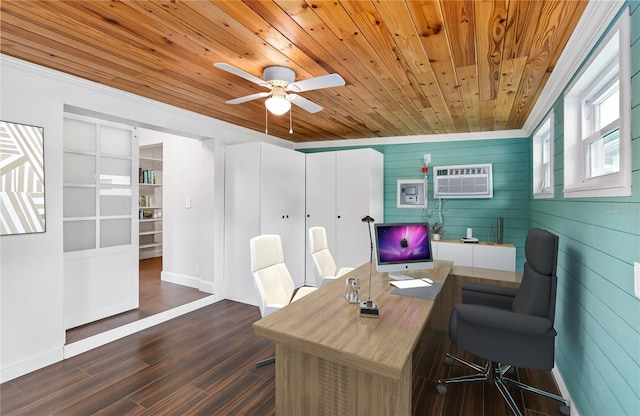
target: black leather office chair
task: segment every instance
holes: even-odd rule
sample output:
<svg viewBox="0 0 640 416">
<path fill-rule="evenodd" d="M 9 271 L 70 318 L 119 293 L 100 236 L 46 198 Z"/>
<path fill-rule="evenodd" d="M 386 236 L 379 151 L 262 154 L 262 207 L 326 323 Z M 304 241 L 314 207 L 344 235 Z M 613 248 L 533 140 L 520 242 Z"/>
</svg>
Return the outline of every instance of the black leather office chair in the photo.
<svg viewBox="0 0 640 416">
<path fill-rule="evenodd" d="M 554 365 L 554 349 L 556 332 L 554 327 L 557 275 L 558 236 L 537 228 L 529 230 L 525 244 L 526 262 L 524 266 L 523 277 L 519 288 L 507 288 L 475 283 L 462 283 L 462 303 L 455 306 L 450 318 L 449 333 L 451 341 L 462 349 L 487 360 L 484 367 L 447 354 L 444 362 L 449 365 L 455 360 L 477 371 L 474 375 L 439 380 L 438 393 L 445 394 L 447 390 L 446 385 L 452 383 L 493 381 L 515 415 L 523 415 L 506 388 L 506 384 L 562 402 L 560 411 L 568 416 L 570 410 L 567 401 L 562 397 L 540 390 L 504 376 L 511 366 L 538 369 L 552 369 Z"/>
</svg>

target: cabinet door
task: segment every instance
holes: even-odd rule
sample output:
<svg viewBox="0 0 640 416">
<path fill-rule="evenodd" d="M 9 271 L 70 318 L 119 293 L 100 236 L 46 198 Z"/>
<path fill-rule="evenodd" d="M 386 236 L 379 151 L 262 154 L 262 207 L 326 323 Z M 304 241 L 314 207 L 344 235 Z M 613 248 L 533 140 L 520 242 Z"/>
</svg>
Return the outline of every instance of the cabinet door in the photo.
<svg viewBox="0 0 640 416">
<path fill-rule="evenodd" d="M 225 297 L 230 300 L 257 305 L 257 296 L 250 265 L 250 249 L 249 240 L 260 234 L 259 220 L 260 198 L 260 151 L 259 144 L 250 143 L 227 146 L 225 159 L 225 200 L 224 283 Z"/>
<path fill-rule="evenodd" d="M 370 149 L 360 149 L 337 152 L 337 208 L 336 212 L 337 224 L 336 244 L 337 248 L 335 258 L 338 267 L 358 267 L 370 260 L 370 241 L 368 224 L 362 222 L 362 218 L 368 215 L 372 216 L 376 222 L 383 222 L 383 217 L 375 218 L 372 209 L 371 198 L 372 182 L 370 164 Z"/>
<path fill-rule="evenodd" d="M 440 241 L 437 245 L 437 260 L 444 260 L 453 261 L 455 266 L 462 266 L 473 267 L 473 254 L 474 244 L 468 244 L 452 242 L 451 243 Z"/>
<path fill-rule="evenodd" d="M 474 267 L 499 270 L 511 271 L 515 271 L 515 247 L 492 245 L 476 245 L 474 248 Z"/>
<path fill-rule="evenodd" d="M 316 226 L 324 227 L 326 231 L 329 250 L 335 258 L 336 247 L 336 152 L 323 152 L 306 154 L 306 228 L 305 232 L 307 242 L 306 247 L 306 281 L 307 285 L 312 283 L 319 284 L 313 268 L 313 262 L 309 250 L 308 232 L 309 228 Z"/>
<path fill-rule="evenodd" d="M 299 152 L 267 144 L 262 144 L 261 161 L 261 185 L 260 234 L 277 234 L 281 236 L 285 260 L 287 266 L 296 286 L 303 286 L 305 278 L 305 223 L 304 219 L 305 209 L 305 168 L 305 155 Z"/>
</svg>

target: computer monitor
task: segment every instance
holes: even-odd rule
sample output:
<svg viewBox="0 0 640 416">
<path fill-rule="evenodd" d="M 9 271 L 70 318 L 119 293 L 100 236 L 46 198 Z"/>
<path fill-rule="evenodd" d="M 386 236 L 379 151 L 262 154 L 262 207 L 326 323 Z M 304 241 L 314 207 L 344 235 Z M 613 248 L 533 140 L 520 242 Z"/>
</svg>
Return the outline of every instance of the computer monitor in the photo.
<svg viewBox="0 0 640 416">
<path fill-rule="evenodd" d="M 381 272 L 389 272 L 390 277 L 397 280 L 403 280 L 411 278 L 401 272 L 412 270 L 432 269 L 434 267 L 432 250 L 429 235 L 429 223 L 376 223 L 375 228 L 375 238 L 377 270 Z"/>
</svg>

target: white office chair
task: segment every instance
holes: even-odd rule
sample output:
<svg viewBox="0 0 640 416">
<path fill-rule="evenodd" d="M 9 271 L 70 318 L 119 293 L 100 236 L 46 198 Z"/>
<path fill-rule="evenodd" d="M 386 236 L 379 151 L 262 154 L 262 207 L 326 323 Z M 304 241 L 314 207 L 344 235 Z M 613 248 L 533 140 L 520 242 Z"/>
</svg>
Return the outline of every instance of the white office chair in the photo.
<svg viewBox="0 0 640 416">
<path fill-rule="evenodd" d="M 261 235 L 250 239 L 251 261 L 251 267 L 258 296 L 260 311 L 263 318 L 294 301 L 299 299 L 317 289 L 312 287 L 300 287 L 294 295 L 295 288 L 294 283 L 284 261 L 281 239 L 279 235 Z M 275 356 L 256 363 L 258 367 L 275 362 Z"/>
<path fill-rule="evenodd" d="M 318 286 L 324 285 L 353 270 L 355 268 L 347 267 L 338 269 L 328 247 L 325 227 L 312 227 L 308 230 L 309 234 L 309 247 L 313 260 L 314 268 L 318 281 Z"/>
</svg>

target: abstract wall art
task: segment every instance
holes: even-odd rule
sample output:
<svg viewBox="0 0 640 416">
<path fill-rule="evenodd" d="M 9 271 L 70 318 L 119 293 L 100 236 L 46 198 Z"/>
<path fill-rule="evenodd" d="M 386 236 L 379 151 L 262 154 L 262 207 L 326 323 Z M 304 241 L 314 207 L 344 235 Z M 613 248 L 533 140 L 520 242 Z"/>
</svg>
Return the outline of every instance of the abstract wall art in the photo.
<svg viewBox="0 0 640 416">
<path fill-rule="evenodd" d="M 0 121 L 0 235 L 9 235 L 45 232 L 45 189 L 44 166 L 44 128 L 11 122 Z"/>
</svg>

